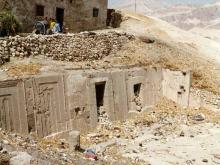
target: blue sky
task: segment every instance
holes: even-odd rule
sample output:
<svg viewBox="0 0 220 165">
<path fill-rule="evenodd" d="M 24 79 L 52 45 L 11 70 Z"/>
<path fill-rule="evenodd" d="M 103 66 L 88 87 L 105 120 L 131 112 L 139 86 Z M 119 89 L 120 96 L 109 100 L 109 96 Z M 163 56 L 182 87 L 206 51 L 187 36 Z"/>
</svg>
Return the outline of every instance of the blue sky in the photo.
<svg viewBox="0 0 220 165">
<path fill-rule="evenodd" d="M 216 1 L 214 0 L 164 0 L 164 2 L 167 2 L 173 4 L 198 4 L 199 5 L 203 4 L 212 3 Z M 120 0 L 109 0 L 109 4 L 113 4 L 119 2 L 117 1 L 122 1 Z M 126 0 L 122 0 L 124 1 Z"/>
</svg>

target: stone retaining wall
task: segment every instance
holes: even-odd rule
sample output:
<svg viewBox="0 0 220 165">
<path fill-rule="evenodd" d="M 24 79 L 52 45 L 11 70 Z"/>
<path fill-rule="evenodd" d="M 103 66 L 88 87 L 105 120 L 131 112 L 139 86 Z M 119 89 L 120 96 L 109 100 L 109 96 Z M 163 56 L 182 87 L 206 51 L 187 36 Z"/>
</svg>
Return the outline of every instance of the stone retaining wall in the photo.
<svg viewBox="0 0 220 165">
<path fill-rule="evenodd" d="M 50 57 L 55 60 L 80 62 L 78 61 L 88 61 L 99 60 L 121 49 L 122 46 L 134 38 L 134 37 L 125 33 L 117 33 L 113 32 L 105 33 L 101 33 L 99 34 L 91 32 L 86 32 L 82 33 L 62 35 L 62 34 L 48 36 L 38 35 L 31 35 L 24 37 L 17 36 L 13 37 L 4 38 L 0 39 L 0 59 L 2 59 L 2 63 L 6 62 L 10 56 L 25 57 L 42 55 L 43 56 Z"/>
</svg>

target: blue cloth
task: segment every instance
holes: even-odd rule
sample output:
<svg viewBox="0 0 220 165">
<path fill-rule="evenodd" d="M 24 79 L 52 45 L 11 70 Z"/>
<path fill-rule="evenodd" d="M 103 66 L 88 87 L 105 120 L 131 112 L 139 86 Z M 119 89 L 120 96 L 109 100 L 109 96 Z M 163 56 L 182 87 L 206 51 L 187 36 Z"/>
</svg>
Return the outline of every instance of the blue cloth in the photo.
<svg viewBox="0 0 220 165">
<path fill-rule="evenodd" d="M 53 33 L 57 33 L 61 32 L 60 24 L 58 23 L 56 23 L 53 29 L 52 28 Z"/>
</svg>

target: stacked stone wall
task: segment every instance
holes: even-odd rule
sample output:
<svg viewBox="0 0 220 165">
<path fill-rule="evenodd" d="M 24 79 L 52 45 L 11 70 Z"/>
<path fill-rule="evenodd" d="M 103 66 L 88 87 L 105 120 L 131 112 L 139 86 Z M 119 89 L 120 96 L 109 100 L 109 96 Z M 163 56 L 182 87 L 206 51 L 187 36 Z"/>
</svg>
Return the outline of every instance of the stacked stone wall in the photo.
<svg viewBox="0 0 220 165">
<path fill-rule="evenodd" d="M 99 60 L 116 52 L 120 50 L 123 45 L 127 43 L 134 38 L 134 37 L 125 33 L 114 33 L 116 32 L 103 33 L 83 32 L 85 33 L 69 34 L 66 35 L 60 34 L 48 36 L 38 35 L 31 35 L 24 37 L 19 36 L 11 37 L 0 39 L 0 57 L 2 60 L 2 64 L 7 61 L 8 61 L 10 56 L 17 57 L 25 57 L 42 55 L 43 56 L 50 57 L 55 60 L 68 61 L 80 62 L 81 61 L 90 61 Z"/>
</svg>

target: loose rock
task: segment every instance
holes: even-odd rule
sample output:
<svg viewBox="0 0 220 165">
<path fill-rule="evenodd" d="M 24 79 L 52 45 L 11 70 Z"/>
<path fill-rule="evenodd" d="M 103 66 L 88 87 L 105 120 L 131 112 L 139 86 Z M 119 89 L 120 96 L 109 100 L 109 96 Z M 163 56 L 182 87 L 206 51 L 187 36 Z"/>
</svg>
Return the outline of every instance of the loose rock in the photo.
<svg viewBox="0 0 220 165">
<path fill-rule="evenodd" d="M 205 120 L 205 115 L 201 113 L 199 114 L 198 114 L 194 116 L 193 115 L 193 120 L 197 121 L 201 121 Z"/>
<path fill-rule="evenodd" d="M 30 165 L 32 157 L 32 155 L 31 157 L 28 153 L 24 152 L 16 152 L 16 151 L 12 153 L 12 155 L 16 155 L 10 159 L 10 165 Z"/>
<path fill-rule="evenodd" d="M 104 33 L 100 33 L 82 32 L 84 33 L 73 34 L 63 35 L 65 34 L 60 34 L 48 36 L 38 35 L 31 35 L 24 37 L 18 36 L 5 38 L 0 40 L 0 57 L 0 64 L 3 64 L 8 61 L 12 56 L 21 57 L 38 56 L 40 55 L 50 57 L 54 60 L 79 62 L 82 61 L 90 61 L 99 60 L 103 58 L 120 50 L 122 46 L 134 38 L 133 36 L 125 33 L 118 33 L 114 32 Z"/>
</svg>

